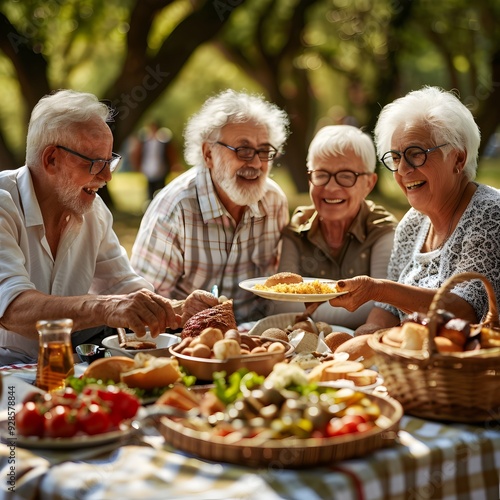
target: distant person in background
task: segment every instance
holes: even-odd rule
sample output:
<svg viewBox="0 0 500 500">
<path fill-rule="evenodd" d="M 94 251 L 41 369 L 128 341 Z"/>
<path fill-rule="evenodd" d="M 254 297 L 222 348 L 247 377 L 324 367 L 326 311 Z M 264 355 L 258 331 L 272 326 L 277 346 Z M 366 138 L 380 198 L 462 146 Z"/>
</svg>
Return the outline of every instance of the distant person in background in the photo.
<svg viewBox="0 0 500 500">
<path fill-rule="evenodd" d="M 158 123 L 153 120 L 146 128 L 145 135 L 133 141 L 130 154 L 132 164 L 136 170 L 142 172 L 147 179 L 148 185 L 148 201 L 152 200 L 155 194 L 165 186 L 167 176 L 174 170 L 179 170 L 177 156 L 172 139 L 172 133 L 168 128 L 160 127 Z"/>
<path fill-rule="evenodd" d="M 156 195 L 145 213 L 132 251 L 131 260 L 134 269 L 154 285 L 156 291 L 167 298 L 183 299 L 194 289 L 210 290 L 217 284 L 220 294 L 234 300 L 234 311 L 238 322 L 259 319 L 265 315 L 268 303 L 239 287 L 239 282 L 247 279 L 275 274 L 278 266 L 281 232 L 289 220 L 288 203 L 284 192 L 269 176 L 275 155 L 282 151 L 288 132 L 288 116 L 281 109 L 257 96 L 231 90 L 226 90 L 206 101 L 199 112 L 189 119 L 185 132 L 185 160 L 192 168 L 179 176 Z"/>
<path fill-rule="evenodd" d="M 353 125 L 330 125 L 320 129 L 310 144 L 307 160 L 307 173 L 309 177 L 310 196 L 314 205 L 297 207 L 292 216 L 291 222 L 283 233 L 283 250 L 279 270 L 293 272 L 306 277 L 325 278 L 338 280 L 366 274 L 375 278 L 386 278 L 397 219 L 384 208 L 366 199 L 377 183 L 375 147 L 369 135 Z M 373 306 L 373 302 L 366 303 L 353 313 L 341 308 L 333 308 L 325 301 L 312 316 L 316 320 L 355 329 L 364 323 Z M 296 312 L 301 305 L 283 302 L 275 302 L 275 313 Z M 316 304 L 307 309 L 315 309 Z"/>
</svg>

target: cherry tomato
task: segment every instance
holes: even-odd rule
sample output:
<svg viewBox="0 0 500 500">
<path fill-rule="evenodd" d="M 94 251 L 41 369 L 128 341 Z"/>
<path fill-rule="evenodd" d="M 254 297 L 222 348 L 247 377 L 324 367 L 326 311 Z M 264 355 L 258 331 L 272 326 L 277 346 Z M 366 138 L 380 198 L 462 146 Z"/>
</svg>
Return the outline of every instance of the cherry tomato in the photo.
<svg viewBox="0 0 500 500">
<path fill-rule="evenodd" d="M 357 432 L 357 426 L 360 424 L 365 422 L 365 418 L 360 415 L 344 415 L 343 417 L 331 419 L 327 425 L 326 434 L 331 437 L 343 435 L 351 433 Z"/>
<path fill-rule="evenodd" d="M 102 407 L 97 404 L 93 403 L 86 407 L 82 407 L 78 412 L 78 420 L 81 430 L 87 434 L 91 435 L 100 434 L 109 431 L 111 427 L 111 420 L 108 412 Z"/>
<path fill-rule="evenodd" d="M 15 419 L 17 431 L 24 436 L 35 436 L 42 437 L 44 433 L 44 417 L 38 405 L 31 401 L 27 401 L 16 415 Z"/>
<path fill-rule="evenodd" d="M 120 416 L 122 420 L 131 418 L 135 416 L 140 406 L 140 402 L 137 397 L 129 393 L 120 390 L 116 392 L 112 392 L 113 396 L 111 400 L 111 409 L 112 413 Z"/>
<path fill-rule="evenodd" d="M 76 411 L 64 405 L 57 405 L 44 414 L 45 421 L 45 436 L 50 437 L 62 437 L 66 438 L 74 436 L 78 432 L 78 427 Z"/>
</svg>

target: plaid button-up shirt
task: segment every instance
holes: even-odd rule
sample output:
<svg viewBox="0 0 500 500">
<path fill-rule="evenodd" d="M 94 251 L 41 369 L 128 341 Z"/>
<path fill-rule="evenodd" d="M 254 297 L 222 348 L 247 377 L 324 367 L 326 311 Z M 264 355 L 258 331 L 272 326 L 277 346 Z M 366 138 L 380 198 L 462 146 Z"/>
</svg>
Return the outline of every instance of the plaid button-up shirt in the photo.
<svg viewBox="0 0 500 500">
<path fill-rule="evenodd" d="M 177 178 L 155 196 L 144 216 L 132 252 L 131 261 L 135 271 L 152 283 L 159 294 L 172 299 L 184 299 L 195 289 L 209 290 L 217 284 L 220 294 L 233 299 L 237 322 L 259 319 L 265 315 L 265 302 L 238 287 L 240 281 L 261 276 L 268 276 L 276 272 L 279 258 L 281 231 L 289 221 L 288 203 L 285 194 L 275 182 L 268 178 L 265 193 L 261 201 L 247 207 L 238 226 L 217 197 L 208 168 L 192 168 Z"/>
</svg>

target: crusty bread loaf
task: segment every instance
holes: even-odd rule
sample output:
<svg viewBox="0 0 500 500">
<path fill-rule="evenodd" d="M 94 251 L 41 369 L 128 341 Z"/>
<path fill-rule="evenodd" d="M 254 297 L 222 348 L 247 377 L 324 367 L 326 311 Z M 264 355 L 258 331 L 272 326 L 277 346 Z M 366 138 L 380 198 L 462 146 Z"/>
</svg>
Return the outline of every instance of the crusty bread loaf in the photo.
<svg viewBox="0 0 500 500">
<path fill-rule="evenodd" d="M 353 338 L 353 336 L 346 332 L 330 332 L 324 339 L 325 343 L 332 352 L 335 352 L 338 347 L 345 342 Z"/>
<path fill-rule="evenodd" d="M 108 357 L 97 359 L 88 366 L 83 374 L 83 378 L 93 378 L 97 380 L 101 380 L 104 382 L 112 381 L 116 383 L 120 381 L 120 376 L 122 372 L 134 369 L 135 365 L 134 359 L 123 356 L 114 356 L 112 357 Z"/>
<path fill-rule="evenodd" d="M 176 382 L 182 378 L 177 359 L 176 358 L 158 357 L 151 356 L 144 364 L 143 366 L 129 371 L 121 372 L 120 380 L 132 388 L 138 388 L 147 390 L 159 387 L 166 387 Z"/>
<path fill-rule="evenodd" d="M 294 273 L 288 272 L 281 272 L 268 277 L 264 284 L 267 288 L 273 286 L 280 284 L 284 284 L 303 283 L 303 278 L 299 275 Z"/>
<path fill-rule="evenodd" d="M 231 329 L 237 329 L 237 325 L 235 319 L 232 300 L 227 300 L 225 302 L 199 312 L 188 319 L 183 328 L 181 336 L 182 338 L 189 337 L 197 337 L 204 329 L 211 327 L 220 329 L 224 335 L 224 333 Z"/>
</svg>

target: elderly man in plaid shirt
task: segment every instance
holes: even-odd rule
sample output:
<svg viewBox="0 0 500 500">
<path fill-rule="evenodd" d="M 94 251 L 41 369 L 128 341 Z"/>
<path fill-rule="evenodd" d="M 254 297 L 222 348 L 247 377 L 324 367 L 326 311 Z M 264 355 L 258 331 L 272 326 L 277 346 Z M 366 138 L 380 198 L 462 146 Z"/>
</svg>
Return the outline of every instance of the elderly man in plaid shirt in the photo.
<svg viewBox="0 0 500 500">
<path fill-rule="evenodd" d="M 234 311 L 238 322 L 259 319 L 266 314 L 266 303 L 238 287 L 239 281 L 260 276 L 268 276 L 276 272 L 279 258 L 281 231 L 288 223 L 289 215 L 287 199 L 281 188 L 268 177 L 274 159 L 282 150 L 288 135 L 288 118 L 285 112 L 258 96 L 226 89 L 205 102 L 200 111 L 190 119 L 185 131 L 185 160 L 192 168 L 178 177 L 155 196 L 144 216 L 132 251 L 131 262 L 136 272 L 152 283 L 157 293 L 173 299 L 184 299 L 195 289 L 210 290 L 216 284 L 220 293 L 234 300 Z"/>
</svg>

